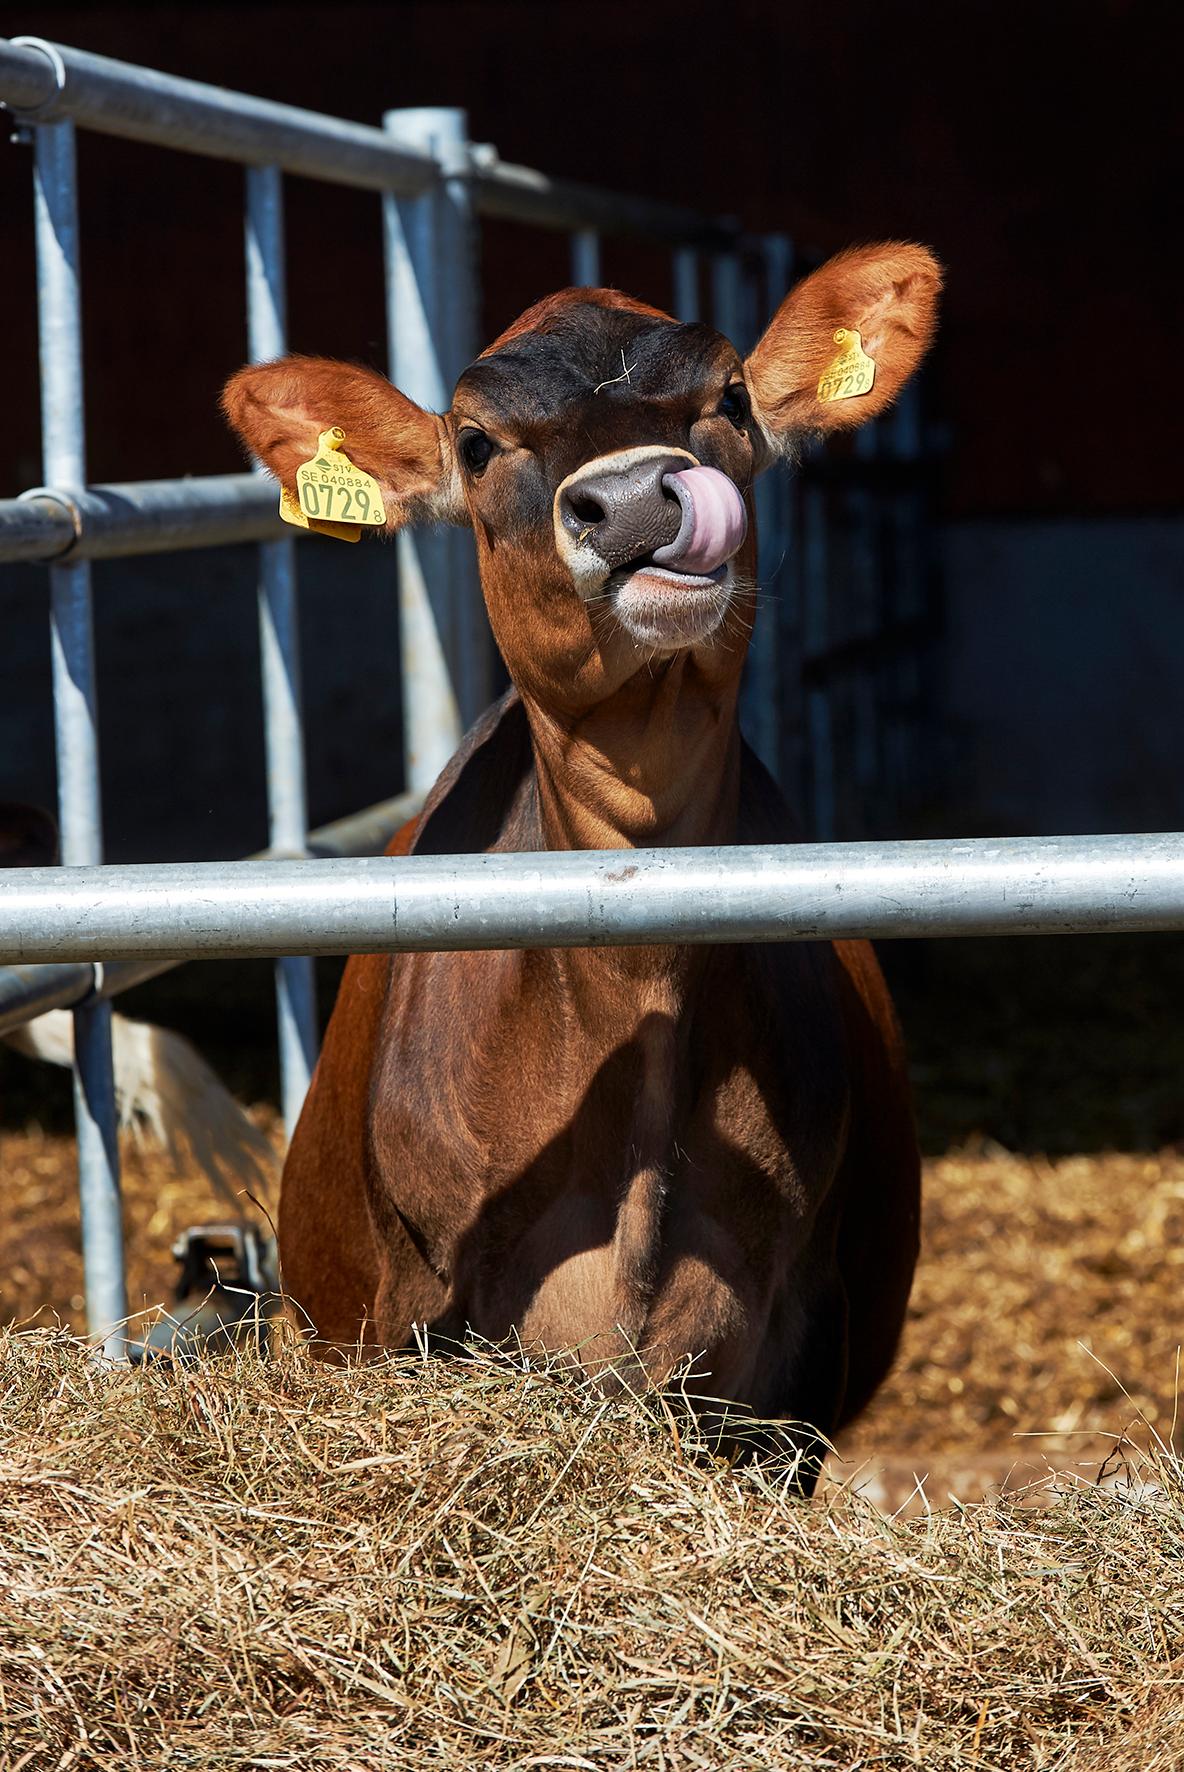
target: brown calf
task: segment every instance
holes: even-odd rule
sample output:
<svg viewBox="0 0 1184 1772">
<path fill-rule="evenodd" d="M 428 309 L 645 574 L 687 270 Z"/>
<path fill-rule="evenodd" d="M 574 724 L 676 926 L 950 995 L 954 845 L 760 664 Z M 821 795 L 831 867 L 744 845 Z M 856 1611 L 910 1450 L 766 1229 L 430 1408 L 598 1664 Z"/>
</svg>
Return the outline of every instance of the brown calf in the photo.
<svg viewBox="0 0 1184 1772">
<path fill-rule="evenodd" d="M 854 944 L 403 954 L 351 960 L 284 1174 L 279 1230 L 286 1285 L 328 1343 L 406 1344 L 414 1325 L 577 1352 L 586 1367 L 636 1357 L 657 1376 L 692 1358 L 705 1393 L 830 1432 L 863 1407 L 891 1363 L 918 1249 L 918 1160 L 901 1048 L 890 1001 L 870 947 Z M 224 395 L 231 424 L 289 489 L 326 428 L 341 426 L 346 454 L 380 483 L 389 527 L 424 517 L 472 524 L 489 618 L 515 687 L 478 723 L 391 854 L 782 842 L 795 835 L 776 787 L 739 735 L 736 697 L 755 606 L 751 481 L 808 435 L 862 422 L 890 403 L 929 344 L 940 278 L 931 255 L 911 245 L 845 252 L 794 289 L 745 363 L 726 339 L 609 290 L 569 289 L 532 307 L 462 375 L 448 414 L 428 415 L 370 370 L 298 356 L 238 373 Z M 820 399 L 841 329 L 858 329 L 875 373 L 870 391 Z"/>
</svg>

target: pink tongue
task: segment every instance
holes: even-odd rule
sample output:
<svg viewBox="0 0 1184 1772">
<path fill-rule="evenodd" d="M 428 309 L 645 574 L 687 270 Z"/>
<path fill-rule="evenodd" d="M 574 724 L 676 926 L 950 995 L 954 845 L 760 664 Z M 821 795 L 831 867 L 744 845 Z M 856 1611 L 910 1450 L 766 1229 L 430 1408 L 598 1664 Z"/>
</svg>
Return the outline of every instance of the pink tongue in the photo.
<svg viewBox="0 0 1184 1772">
<path fill-rule="evenodd" d="M 678 535 L 672 542 L 654 551 L 653 558 L 658 565 L 694 574 L 709 575 L 737 553 L 747 533 L 747 516 L 741 494 L 727 475 L 711 467 L 697 466 L 664 476 L 662 484 L 676 495 L 684 513 Z"/>
</svg>

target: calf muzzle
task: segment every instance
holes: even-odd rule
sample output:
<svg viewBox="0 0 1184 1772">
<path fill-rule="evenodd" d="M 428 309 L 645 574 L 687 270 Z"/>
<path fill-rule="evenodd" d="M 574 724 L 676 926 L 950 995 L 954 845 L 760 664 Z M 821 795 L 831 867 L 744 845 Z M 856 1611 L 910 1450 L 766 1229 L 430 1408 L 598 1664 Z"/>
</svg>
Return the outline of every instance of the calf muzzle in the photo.
<svg viewBox="0 0 1184 1772">
<path fill-rule="evenodd" d="M 588 473 L 572 477 L 560 491 L 557 510 L 564 529 L 578 546 L 588 545 L 612 571 L 675 544 L 683 523 L 683 508 L 676 494 L 664 485 L 666 478 L 687 466 L 687 457 L 673 454 L 648 454 L 615 467 L 592 467 Z"/>
<path fill-rule="evenodd" d="M 559 489 L 555 505 L 561 548 L 580 579 L 597 566 L 600 573 L 652 566 L 690 577 L 717 576 L 743 544 L 747 531 L 747 517 L 742 495 L 726 473 L 697 463 L 693 456 L 646 446 L 617 457 L 602 458 L 571 476 Z"/>
</svg>

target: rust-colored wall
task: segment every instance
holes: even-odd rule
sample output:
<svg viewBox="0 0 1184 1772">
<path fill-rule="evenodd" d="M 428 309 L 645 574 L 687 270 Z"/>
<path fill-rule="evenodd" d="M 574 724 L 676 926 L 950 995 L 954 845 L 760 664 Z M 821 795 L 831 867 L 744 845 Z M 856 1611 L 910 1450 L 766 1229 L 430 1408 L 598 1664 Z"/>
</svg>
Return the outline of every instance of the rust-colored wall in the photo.
<svg viewBox="0 0 1184 1772">
<path fill-rule="evenodd" d="M 767 0 L 538 3 L 534 0 L 408 0 L 398 5 L 10 6 L 5 27 L 341 115 L 377 122 L 384 106 L 437 102 L 467 105 L 475 138 L 496 141 L 504 156 L 560 173 L 701 205 L 826 247 L 893 233 L 930 241 L 949 265 L 947 319 L 930 380 L 934 407 L 954 428 L 945 499 L 950 514 L 1143 512 L 1163 509 L 1174 496 L 1167 461 L 1170 412 L 1152 360 L 1178 299 L 1162 246 L 1171 215 L 1168 81 L 1177 63 L 1164 32 L 1172 10 L 1129 0 L 1082 0 L 1078 5 L 806 5 Z M 238 169 L 86 135 L 82 163 L 91 472 L 95 479 L 229 470 L 238 459 L 214 412 L 218 384 L 244 354 Z M 292 345 L 384 362 L 378 199 L 291 180 L 288 210 Z M 36 481 L 38 473 L 28 150 L 0 144 L 0 338 L 3 342 L 0 497 Z M 485 258 L 488 327 L 494 328 L 567 273 L 560 242 L 509 227 L 488 234 Z M 660 298 L 667 294 L 660 255 L 608 253 L 608 276 Z"/>
</svg>

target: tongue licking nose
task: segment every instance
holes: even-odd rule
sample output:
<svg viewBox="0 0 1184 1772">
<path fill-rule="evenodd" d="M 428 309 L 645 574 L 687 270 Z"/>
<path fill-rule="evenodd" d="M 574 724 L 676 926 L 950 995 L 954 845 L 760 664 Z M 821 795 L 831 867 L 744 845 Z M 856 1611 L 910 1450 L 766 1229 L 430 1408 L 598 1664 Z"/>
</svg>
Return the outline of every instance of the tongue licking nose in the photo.
<svg viewBox="0 0 1184 1772">
<path fill-rule="evenodd" d="M 673 541 L 653 551 L 654 563 L 669 570 L 704 576 L 715 572 L 737 553 L 747 533 L 747 515 L 742 497 L 732 480 L 719 470 L 703 465 L 664 475 L 662 485 L 677 498 L 682 510 L 682 522 Z"/>
</svg>

